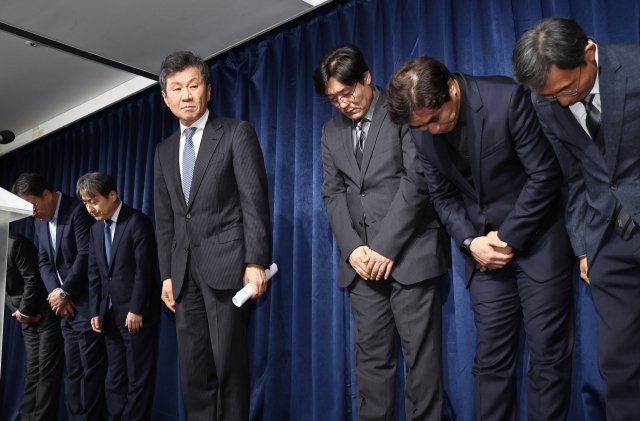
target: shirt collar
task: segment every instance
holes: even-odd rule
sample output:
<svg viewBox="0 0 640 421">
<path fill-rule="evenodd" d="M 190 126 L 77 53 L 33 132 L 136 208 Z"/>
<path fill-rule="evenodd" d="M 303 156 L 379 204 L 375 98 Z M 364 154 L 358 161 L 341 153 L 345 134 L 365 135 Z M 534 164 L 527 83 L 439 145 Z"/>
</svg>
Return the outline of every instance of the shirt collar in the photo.
<svg viewBox="0 0 640 421">
<path fill-rule="evenodd" d="M 55 212 L 53 218 L 50 219 L 53 221 L 57 221 L 59 213 L 60 204 L 62 199 L 62 194 L 60 191 L 56 191 L 56 192 L 58 195 L 58 199 Z"/>
<path fill-rule="evenodd" d="M 117 223 L 117 218 L 118 220 L 119 213 L 122 207 L 123 202 L 121 200 L 120 204 L 117 209 L 114 213 L 112 217 L 110 219 L 113 223 Z"/>
<path fill-rule="evenodd" d="M 198 129 L 202 129 L 204 130 L 209 114 L 209 110 L 207 109 L 203 115 L 190 126 L 186 126 L 181 123 L 180 124 L 181 135 L 183 134 L 186 129 L 192 127 Z"/>
<path fill-rule="evenodd" d="M 462 123 L 466 124 L 466 104 L 467 100 L 466 95 L 466 85 L 461 75 L 454 73 L 454 77 L 458 83 L 460 91 L 460 113 L 458 119 L 458 123 Z"/>
<path fill-rule="evenodd" d="M 358 123 L 358 122 L 362 122 L 366 121 L 371 122 L 373 118 L 373 116 L 375 112 L 375 108 L 377 104 L 378 100 L 380 96 L 380 90 L 381 89 L 376 86 L 371 85 L 371 88 L 375 91 L 375 95 L 370 105 L 368 110 L 365 114 L 364 116 L 357 120 L 353 120 L 354 125 Z"/>
</svg>

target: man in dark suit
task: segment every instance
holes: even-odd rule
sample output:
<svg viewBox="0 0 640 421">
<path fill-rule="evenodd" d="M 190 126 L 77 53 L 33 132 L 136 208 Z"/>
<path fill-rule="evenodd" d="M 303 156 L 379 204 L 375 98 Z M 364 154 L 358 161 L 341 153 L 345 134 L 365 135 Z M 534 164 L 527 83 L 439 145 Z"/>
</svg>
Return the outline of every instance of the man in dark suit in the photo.
<svg viewBox="0 0 640 421">
<path fill-rule="evenodd" d="M 605 44 L 588 37 L 576 22 L 562 18 L 550 18 L 539 21 L 518 40 L 513 55 L 514 76 L 519 83 L 533 88 L 531 97 L 542 126 L 558 157 L 568 186 L 566 190 L 566 222 L 575 255 L 580 257 L 581 276 L 590 286 L 598 317 L 598 351 L 600 371 L 604 379 L 604 395 L 608 420 L 636 420 L 640 411 L 640 231 L 637 225 L 640 221 L 640 50 L 639 43 L 619 44 Z"/>
<path fill-rule="evenodd" d="M 24 173 L 18 177 L 12 189 L 13 193 L 34 205 L 35 230 L 39 240 L 39 263 L 40 273 L 48 293 L 48 301 L 55 313 L 62 316 L 61 327 L 64 340 L 65 359 L 67 372 L 65 378 L 65 397 L 70 420 L 83 420 L 92 421 L 100 418 L 103 410 L 104 400 L 104 381 L 106 373 L 106 356 L 103 337 L 92 330 L 87 271 L 88 263 L 89 230 L 94 221 L 79 201 L 60 192 L 54 192 L 43 177 L 35 173 Z"/>
<path fill-rule="evenodd" d="M 33 243 L 18 233 L 9 232 L 6 286 L 6 305 L 12 311 L 12 315 L 21 323 L 27 357 L 24 389 L 19 412 L 22 420 L 44 421 L 57 419 L 59 394 L 64 362 L 63 341 L 60 326 L 60 319 L 52 310 L 47 301 L 47 293 L 38 268 L 38 250 Z"/>
<path fill-rule="evenodd" d="M 541 129 L 525 90 L 507 77 L 474 77 L 459 73 L 451 74 L 444 65 L 431 57 L 424 56 L 407 62 L 396 71 L 389 82 L 389 111 L 394 124 L 409 123 L 428 183 L 434 206 L 467 261 L 466 276 L 477 328 L 476 354 L 473 367 L 476 414 L 479 420 L 516 420 L 516 367 L 518 356 L 520 326 L 523 319 L 530 356 L 530 366 L 527 374 L 528 418 L 532 420 L 564 420 L 568 414 L 571 380 L 571 356 L 574 338 L 572 271 L 575 261 L 564 224 L 561 195 L 562 173 L 552 148 Z"/>
<path fill-rule="evenodd" d="M 165 103 L 180 120 L 180 129 L 157 146 L 155 157 L 154 180 L 154 197 L 160 273 L 163 281 L 162 298 L 169 309 L 175 311 L 181 379 L 186 415 L 191 420 L 248 420 L 250 399 L 246 328 L 250 306 L 237 307 L 232 304 L 233 295 L 247 283 L 251 283 L 254 298 L 264 293 L 268 284 L 264 270 L 270 263 L 271 255 L 270 219 L 267 188 L 267 177 L 262 152 L 254 129 L 248 122 L 220 117 L 208 111 L 207 106 L 211 93 L 209 70 L 204 60 L 187 51 L 170 54 L 162 63 L 159 81 Z"/>
<path fill-rule="evenodd" d="M 107 174 L 95 172 L 86 174 L 79 179 L 76 186 L 76 195 L 85 205 L 89 214 L 99 221 L 91 227 L 89 250 L 89 286 L 93 331 L 105 334 L 108 363 L 105 391 L 110 420 L 150 420 L 153 395 L 157 335 L 160 307 L 159 289 L 154 278 L 156 256 L 155 235 L 152 223 L 146 215 L 119 201 L 114 179 Z"/>
<path fill-rule="evenodd" d="M 354 45 L 343 45 L 328 51 L 320 60 L 313 76 L 314 90 L 320 95 L 326 95 L 325 103 L 340 110 L 323 126 L 322 145 L 324 176 L 322 192 L 331 226 L 342 254 L 339 266 L 338 286 L 348 289 L 355 321 L 354 336 L 355 345 L 354 354 L 358 391 L 358 415 L 360 420 L 393 419 L 395 400 L 396 359 L 394 343 L 395 333 L 399 334 L 406 363 L 405 407 L 408 420 L 440 420 L 442 415 L 441 344 L 441 325 L 439 293 L 439 279 L 447 270 L 444 247 L 449 247 L 447 239 L 429 202 L 428 190 L 407 125 L 397 129 L 391 125 L 388 114 L 386 94 L 381 88 L 371 85 L 371 76 L 362 53 Z"/>
</svg>

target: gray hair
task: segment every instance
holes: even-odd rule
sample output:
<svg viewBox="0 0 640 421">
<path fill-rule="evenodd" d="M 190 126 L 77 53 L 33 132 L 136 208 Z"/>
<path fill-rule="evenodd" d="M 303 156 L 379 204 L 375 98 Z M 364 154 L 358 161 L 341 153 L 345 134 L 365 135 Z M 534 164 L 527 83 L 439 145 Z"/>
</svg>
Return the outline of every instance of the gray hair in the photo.
<svg viewBox="0 0 640 421">
<path fill-rule="evenodd" d="M 100 172 L 92 172 L 84 175 L 77 181 L 75 194 L 78 200 L 82 201 L 82 193 L 86 194 L 91 198 L 95 197 L 97 193 L 106 198 L 107 198 L 112 191 L 117 191 L 116 181 L 110 175 Z"/>
<path fill-rule="evenodd" d="M 512 56 L 513 75 L 515 80 L 526 88 L 530 86 L 535 90 L 543 88 L 547 82 L 550 66 L 555 66 L 560 69 L 574 69 L 585 63 L 584 50 L 588 43 L 588 39 L 582 28 L 573 20 L 557 17 L 551 17 L 539 21 L 531 28 L 524 32 L 516 44 Z"/>
<path fill-rule="evenodd" d="M 159 75 L 159 82 L 161 90 L 166 93 L 166 79 L 169 74 L 182 71 L 190 67 L 197 67 L 200 71 L 205 83 L 205 86 L 210 85 L 210 76 L 209 69 L 205 61 L 200 57 L 195 55 L 191 52 L 187 51 L 179 51 L 171 54 L 162 62 Z"/>
</svg>

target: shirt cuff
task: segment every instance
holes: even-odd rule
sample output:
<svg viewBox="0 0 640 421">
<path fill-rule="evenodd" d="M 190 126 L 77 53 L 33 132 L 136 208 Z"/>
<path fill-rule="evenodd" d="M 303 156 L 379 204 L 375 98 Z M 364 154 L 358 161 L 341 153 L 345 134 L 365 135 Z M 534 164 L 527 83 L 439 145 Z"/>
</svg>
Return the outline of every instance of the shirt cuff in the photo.
<svg viewBox="0 0 640 421">
<path fill-rule="evenodd" d="M 21 316 L 26 318 L 30 318 L 31 316 L 26 315 L 22 313 L 19 311 L 18 312 Z"/>
</svg>

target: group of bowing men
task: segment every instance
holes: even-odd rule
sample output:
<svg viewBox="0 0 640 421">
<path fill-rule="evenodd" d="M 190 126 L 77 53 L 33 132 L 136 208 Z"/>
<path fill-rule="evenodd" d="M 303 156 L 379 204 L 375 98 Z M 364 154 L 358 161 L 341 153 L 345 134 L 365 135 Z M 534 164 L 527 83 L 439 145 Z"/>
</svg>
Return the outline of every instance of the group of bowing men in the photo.
<svg viewBox="0 0 640 421">
<path fill-rule="evenodd" d="M 334 47 L 321 58 L 313 75 L 314 90 L 339 111 L 322 128 L 323 181 L 322 195 L 341 254 L 337 286 L 347 288 L 353 313 L 358 415 L 360 420 L 394 419 L 396 365 L 394 338 L 397 331 L 406 363 L 405 407 L 407 420 L 439 420 L 442 416 L 440 278 L 447 270 L 448 232 L 466 261 L 466 277 L 477 330 L 474 394 L 477 420 L 516 420 L 516 368 L 520 326 L 523 321 L 531 359 L 527 373 L 527 408 L 529 420 L 565 420 L 569 410 L 574 332 L 572 268 L 579 257 L 581 276 L 590 286 L 598 317 L 598 351 L 608 421 L 634 420 L 640 412 L 640 224 L 640 147 L 640 44 L 604 44 L 586 35 L 575 22 L 562 18 L 542 19 L 520 37 L 513 53 L 513 77 L 476 77 L 451 71 L 428 55 L 406 62 L 393 73 L 386 91 L 371 84 L 371 75 L 361 51 L 351 44 Z M 180 129 L 156 148 L 154 196 L 162 300 L 175 314 L 183 398 L 188 420 L 248 420 L 250 395 L 246 338 L 247 308 L 231 306 L 231 297 L 244 284 L 251 283 L 254 298 L 265 292 L 271 247 L 266 171 L 255 131 L 247 122 L 220 117 L 207 110 L 211 89 L 207 64 L 190 52 L 176 52 L 161 65 L 160 85 L 165 103 L 180 120 Z M 60 315 L 67 367 L 66 400 L 71 420 L 99 420 L 99 396 L 105 389 L 110 419 L 149 419 L 150 413 L 159 304 L 154 272 L 156 258 L 153 228 L 149 218 L 119 201 L 114 180 L 104 173 L 88 173 L 77 182 L 77 200 L 53 191 L 39 174 L 22 174 L 12 191 L 33 204 L 40 247 L 39 264 L 43 285 L 13 303 L 15 316 L 29 328 L 40 334 L 40 359 L 47 326 L 59 333 L 53 313 Z M 28 357 L 27 378 L 21 411 L 25 419 L 54 419 L 55 398 L 46 405 L 34 401 L 54 394 L 62 369 L 62 351 L 57 351 L 46 366 L 56 373 L 43 380 L 44 393 L 35 393 L 39 357 Z M 48 295 L 48 305 L 38 307 L 29 297 Z"/>
</svg>

